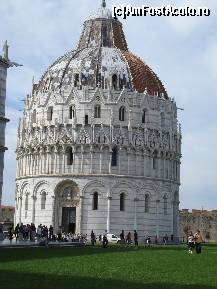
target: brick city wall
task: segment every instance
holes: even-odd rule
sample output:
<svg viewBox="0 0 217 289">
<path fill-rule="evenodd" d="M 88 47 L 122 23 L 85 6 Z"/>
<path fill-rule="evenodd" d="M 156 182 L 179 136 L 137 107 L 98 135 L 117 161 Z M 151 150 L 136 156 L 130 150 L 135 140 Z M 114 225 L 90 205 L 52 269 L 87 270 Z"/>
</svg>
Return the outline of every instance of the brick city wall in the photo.
<svg viewBox="0 0 217 289">
<path fill-rule="evenodd" d="M 192 231 L 193 233 L 197 231 L 198 229 L 202 232 L 203 238 L 207 241 L 217 241 L 217 210 L 208 211 L 206 210 L 196 210 L 194 209 L 191 211 L 187 209 L 182 209 L 179 214 L 180 218 L 180 236 L 181 238 L 185 237 L 185 240 L 188 232 Z"/>
</svg>

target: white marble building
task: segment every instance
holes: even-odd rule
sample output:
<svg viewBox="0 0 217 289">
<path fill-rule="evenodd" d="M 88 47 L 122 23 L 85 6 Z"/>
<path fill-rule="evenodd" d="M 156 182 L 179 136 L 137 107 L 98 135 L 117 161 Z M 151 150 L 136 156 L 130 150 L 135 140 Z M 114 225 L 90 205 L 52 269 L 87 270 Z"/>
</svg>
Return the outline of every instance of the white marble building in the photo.
<svg viewBox="0 0 217 289">
<path fill-rule="evenodd" d="M 37 84 L 33 84 L 31 95 L 27 95 L 22 119 L 19 124 L 17 146 L 16 209 L 16 222 L 53 225 L 56 232 L 60 229 L 65 231 L 89 233 L 93 229 L 97 235 L 105 231 L 119 234 L 120 230 L 131 231 L 137 229 L 140 237 L 147 236 L 178 234 L 178 219 L 181 151 L 181 132 L 178 126 L 176 103 L 168 95 L 157 75 L 143 62 L 128 50 L 121 23 L 113 18 L 104 0 L 100 9 L 86 21 L 77 48 L 61 57 L 50 66 Z"/>
</svg>

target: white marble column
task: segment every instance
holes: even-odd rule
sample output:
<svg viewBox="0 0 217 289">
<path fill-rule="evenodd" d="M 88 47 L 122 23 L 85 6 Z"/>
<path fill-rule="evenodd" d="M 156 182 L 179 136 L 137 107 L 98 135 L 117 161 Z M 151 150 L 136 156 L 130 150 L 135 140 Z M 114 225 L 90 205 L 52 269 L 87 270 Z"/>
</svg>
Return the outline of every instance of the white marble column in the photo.
<svg viewBox="0 0 217 289">
<path fill-rule="evenodd" d="M 32 223 L 35 224 L 35 208 L 36 196 L 32 196 Z"/>
<path fill-rule="evenodd" d="M 52 226 L 54 229 L 55 230 L 56 230 L 55 217 L 56 210 L 55 209 L 55 196 L 53 196 L 55 195 L 51 196 L 52 204 L 51 208 L 52 206 L 52 218 L 51 222 Z"/>
<path fill-rule="evenodd" d="M 73 157 L 73 163 L 71 167 L 71 173 L 73 174 L 74 173 L 75 163 L 75 156 L 76 150 L 74 146 L 72 147 Z"/>
<path fill-rule="evenodd" d="M 166 176 L 166 160 L 164 156 L 163 163 L 163 177 L 165 180 Z"/>
<path fill-rule="evenodd" d="M 83 219 L 82 221 L 83 211 L 83 196 L 80 196 L 79 211 L 79 224 L 78 233 L 82 233 L 82 223 Z"/>
<path fill-rule="evenodd" d="M 99 173 L 102 174 L 102 158 L 103 150 L 103 146 L 100 146 L 100 162 L 99 169 Z"/>
<path fill-rule="evenodd" d="M 138 198 L 134 198 L 134 230 L 137 230 L 137 202 L 140 200 Z"/>
<path fill-rule="evenodd" d="M 80 169 L 82 175 L 83 173 L 83 169 L 84 155 L 84 148 L 85 147 L 81 146 L 81 164 L 80 167 L 81 165 Z"/>
<path fill-rule="evenodd" d="M 19 225 L 21 225 L 21 221 L 22 222 L 21 220 L 22 208 L 22 197 L 21 196 L 17 199 L 19 199 Z"/>
<path fill-rule="evenodd" d="M 118 159 L 118 173 L 120 176 L 121 172 L 121 163 L 122 151 L 121 146 L 118 151 L 118 155 L 117 153 Z"/>
<path fill-rule="evenodd" d="M 136 177 L 138 174 L 138 170 L 139 166 L 138 163 L 138 159 L 139 155 L 138 152 L 135 152 L 135 163 L 136 161 L 135 166 L 135 173 Z"/>
<path fill-rule="evenodd" d="M 127 174 L 130 175 L 130 151 L 128 148 L 127 153 Z"/>
<path fill-rule="evenodd" d="M 146 159 L 146 155 L 144 152 L 143 157 L 143 167 L 144 165 L 143 170 L 143 176 L 146 177 L 146 164 L 147 166 Z"/>
<path fill-rule="evenodd" d="M 156 200 L 156 235 L 158 239 L 159 237 L 159 210 L 160 200 Z"/>
<path fill-rule="evenodd" d="M 111 174 L 112 170 L 111 161 L 112 163 L 112 151 L 113 150 L 109 149 L 109 174 Z"/>
<path fill-rule="evenodd" d="M 107 223 L 106 227 L 107 233 L 110 233 L 110 217 L 111 203 L 112 198 L 113 197 L 109 196 L 107 198 L 108 201 L 107 206 Z"/>
<path fill-rule="evenodd" d="M 90 150 L 90 174 L 94 173 L 93 172 L 93 152 L 94 154 L 92 147 Z"/>
</svg>

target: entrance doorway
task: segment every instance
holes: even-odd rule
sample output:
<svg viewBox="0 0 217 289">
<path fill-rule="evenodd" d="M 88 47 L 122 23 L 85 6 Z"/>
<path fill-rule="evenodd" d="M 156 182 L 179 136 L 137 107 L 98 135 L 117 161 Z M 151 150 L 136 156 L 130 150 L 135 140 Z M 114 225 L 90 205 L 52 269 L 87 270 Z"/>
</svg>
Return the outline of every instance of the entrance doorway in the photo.
<svg viewBox="0 0 217 289">
<path fill-rule="evenodd" d="M 76 207 L 63 207 L 62 210 L 62 228 L 63 232 L 67 233 L 71 233 L 74 234 L 76 229 Z"/>
</svg>

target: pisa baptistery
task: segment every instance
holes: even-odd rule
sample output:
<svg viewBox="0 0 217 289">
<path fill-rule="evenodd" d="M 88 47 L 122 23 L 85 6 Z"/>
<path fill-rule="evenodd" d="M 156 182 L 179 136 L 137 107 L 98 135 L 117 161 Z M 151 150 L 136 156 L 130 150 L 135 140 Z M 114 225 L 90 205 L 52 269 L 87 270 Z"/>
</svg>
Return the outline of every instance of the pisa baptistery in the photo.
<svg viewBox="0 0 217 289">
<path fill-rule="evenodd" d="M 15 223 L 53 225 L 55 232 L 59 230 L 66 232 L 90 234 L 92 229 L 98 235 L 106 230 L 111 233 L 119 234 L 120 230 L 130 231 L 137 230 L 139 237 L 172 235 L 177 236 L 178 224 L 181 145 L 181 132 L 178 124 L 176 103 L 169 96 L 158 76 L 138 57 L 129 51 L 121 23 L 112 17 L 111 11 L 107 7 L 103 0 L 101 7 L 85 21 L 77 48 L 58 58 L 45 72 L 38 83 L 33 84 L 31 95 L 27 95 L 22 118 L 19 122 L 17 143 L 16 210 Z"/>
</svg>

